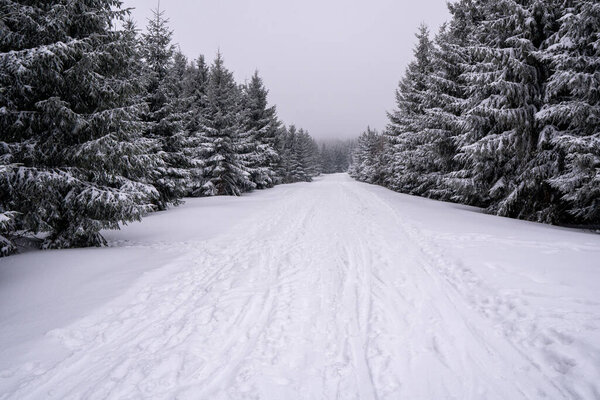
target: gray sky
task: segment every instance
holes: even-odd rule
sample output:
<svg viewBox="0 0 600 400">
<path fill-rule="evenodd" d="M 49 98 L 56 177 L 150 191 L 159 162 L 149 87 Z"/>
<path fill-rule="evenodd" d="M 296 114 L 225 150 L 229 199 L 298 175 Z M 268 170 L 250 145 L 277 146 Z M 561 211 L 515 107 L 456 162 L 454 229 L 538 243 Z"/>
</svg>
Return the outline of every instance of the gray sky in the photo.
<svg viewBox="0 0 600 400">
<path fill-rule="evenodd" d="M 161 0 L 161 8 L 165 11 L 174 32 L 174 40 L 188 57 L 194 58 L 203 53 L 210 63 L 219 48 L 223 54 L 226 65 L 235 75 L 239 82 L 247 80 L 257 68 L 269 91 L 269 102 L 276 104 L 280 118 L 287 124 L 293 123 L 308 130 L 313 136 L 320 139 L 356 137 L 368 125 L 380 130 L 388 123 L 385 112 L 394 108 L 394 91 L 407 63 L 411 60 L 417 26 L 421 22 L 427 23 L 433 32 L 449 17 L 445 0 L 209 0 Z M 125 7 L 135 7 L 133 15 L 140 29 L 145 28 L 146 22 L 156 4 L 155 0 L 124 0 Z"/>
</svg>

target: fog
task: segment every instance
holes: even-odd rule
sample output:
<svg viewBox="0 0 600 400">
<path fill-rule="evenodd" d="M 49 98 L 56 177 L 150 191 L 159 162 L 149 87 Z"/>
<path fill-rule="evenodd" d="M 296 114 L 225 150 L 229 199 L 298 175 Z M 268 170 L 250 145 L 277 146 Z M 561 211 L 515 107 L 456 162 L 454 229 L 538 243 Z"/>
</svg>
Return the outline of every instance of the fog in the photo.
<svg viewBox="0 0 600 400">
<path fill-rule="evenodd" d="M 293 123 L 308 130 L 317 139 L 326 139 L 355 137 L 368 126 L 381 130 L 387 123 L 386 112 L 394 108 L 394 91 L 412 54 L 417 26 L 422 22 L 431 27 L 432 35 L 449 16 L 445 0 L 373 0 L 369 1 L 317 0 L 290 1 L 272 0 L 162 0 L 160 4 L 174 32 L 173 40 L 189 58 L 194 58 L 203 53 L 210 62 L 219 49 L 223 53 L 227 67 L 233 71 L 238 81 L 243 82 L 257 69 L 268 87 L 270 102 L 277 105 L 278 114 L 286 124 Z M 144 29 L 152 8 L 156 8 L 157 3 L 145 0 L 124 0 L 124 7 L 135 7 L 133 15 L 140 29 Z"/>
</svg>

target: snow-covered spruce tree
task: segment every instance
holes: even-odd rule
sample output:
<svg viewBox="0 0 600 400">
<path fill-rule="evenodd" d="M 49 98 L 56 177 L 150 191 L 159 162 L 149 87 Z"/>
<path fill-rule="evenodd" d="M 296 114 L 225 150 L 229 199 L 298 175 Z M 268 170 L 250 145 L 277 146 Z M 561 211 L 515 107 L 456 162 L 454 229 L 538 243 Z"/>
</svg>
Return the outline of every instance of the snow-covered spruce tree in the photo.
<svg viewBox="0 0 600 400">
<path fill-rule="evenodd" d="M 310 182 L 312 178 L 321 174 L 321 156 L 318 145 L 308 132 L 302 129 L 297 129 L 293 124 L 288 127 L 282 126 L 277 135 L 277 151 L 279 155 L 279 162 L 276 169 L 277 174 L 282 183 L 305 182 Z"/>
<path fill-rule="evenodd" d="M 533 147 L 528 155 L 525 166 L 519 172 L 514 190 L 497 206 L 498 214 L 541 222 L 552 223 L 560 222 L 559 215 L 563 215 L 564 205 L 557 190 L 547 182 L 555 175 L 557 163 L 557 152 L 550 148 L 544 138 L 544 124 L 535 116 L 535 124 L 533 130 Z M 565 1 L 560 0 L 536 0 L 528 3 L 531 16 L 528 22 L 529 36 L 535 50 L 528 59 L 536 69 L 537 83 L 541 97 L 534 105 L 537 112 L 545 101 L 543 94 L 551 71 L 551 63 L 544 60 L 543 53 L 548 45 L 548 40 L 556 31 Z"/>
<path fill-rule="evenodd" d="M 367 130 L 361 134 L 352 153 L 352 163 L 349 170 L 350 175 L 356 179 L 368 183 L 381 184 L 383 177 L 383 155 L 385 147 L 384 145 L 385 137 L 374 130 L 367 128 Z"/>
<path fill-rule="evenodd" d="M 255 72 L 250 82 L 243 87 L 243 126 L 245 133 L 247 152 L 247 161 L 246 166 L 250 174 L 250 178 L 259 189 L 271 187 L 278 181 L 275 170 L 279 161 L 279 155 L 276 150 L 277 135 L 279 131 L 280 123 L 277 117 L 275 106 L 268 107 L 267 96 L 268 92 L 257 72 Z"/>
<path fill-rule="evenodd" d="M 312 178 L 319 176 L 322 172 L 321 157 L 318 144 L 310 135 L 307 131 L 303 131 L 303 139 L 306 144 L 306 154 L 307 172 L 309 176 L 312 182 Z M 347 165 L 346 168 L 347 171 Z"/>
<path fill-rule="evenodd" d="M 173 57 L 173 63 L 164 81 L 165 92 L 169 94 L 169 98 L 163 107 L 164 119 L 160 122 L 165 128 L 164 132 L 170 133 L 162 137 L 162 150 L 168 164 L 166 181 L 175 186 L 170 190 L 175 196 L 181 197 L 190 193 L 191 188 L 195 187 L 200 179 L 202 161 L 198 156 L 199 141 L 194 132 L 188 130 L 194 115 L 193 104 L 194 96 L 193 92 L 192 72 L 187 57 L 177 50 Z"/>
<path fill-rule="evenodd" d="M 356 139 L 356 143 L 352 151 L 351 156 L 351 160 L 350 165 L 348 170 L 348 174 L 353 178 L 360 181 L 366 181 L 363 176 L 363 171 L 365 170 L 366 150 L 366 134 L 370 129 L 369 127 L 366 131 L 361 133 L 361 135 Z"/>
<path fill-rule="evenodd" d="M 155 203 L 161 209 L 165 209 L 169 204 L 174 203 L 185 194 L 187 172 L 181 160 L 182 142 L 184 136 L 183 127 L 184 123 L 180 105 L 180 87 L 181 83 L 176 81 L 180 78 L 184 56 L 179 53 L 177 66 L 174 59 L 176 52 L 172 40 L 172 32 L 168 25 L 168 20 L 160 9 L 155 9 L 153 13 L 153 17 L 149 19 L 146 31 L 142 36 L 141 45 L 141 50 L 146 67 L 146 102 L 149 110 L 143 115 L 146 126 L 145 136 L 155 143 L 154 151 L 161 157 L 164 165 L 151 172 L 152 176 L 151 181 L 160 193 L 160 199 Z"/>
<path fill-rule="evenodd" d="M 353 178 L 360 181 L 366 181 L 363 176 L 363 171 L 365 170 L 366 150 L 366 143 L 365 137 L 367 132 L 363 132 L 356 140 L 356 144 L 353 149 L 351 155 L 351 162 L 348 170 L 348 174 Z"/>
<path fill-rule="evenodd" d="M 15 231 L 14 221 L 19 214 L 13 211 L 4 211 L 0 208 L 0 257 L 7 256 L 14 253 L 17 249 L 13 242 L 13 238 Z M 0 174 L 4 172 L 1 166 L 0 168 Z"/>
<path fill-rule="evenodd" d="M 560 28 L 548 41 L 548 47 L 543 53 L 544 60 L 549 62 L 553 71 L 545 90 L 545 104 L 536 116 L 543 127 L 539 141 L 539 162 L 534 166 L 543 171 L 549 185 L 558 192 L 559 199 L 550 198 L 546 201 L 554 200 L 539 218 L 551 222 L 594 224 L 600 224 L 600 4 L 596 1 L 570 1 L 560 19 Z"/>
<path fill-rule="evenodd" d="M 295 128 L 295 125 L 291 125 L 281 133 L 281 142 L 278 148 L 279 153 L 281 157 L 280 171 L 279 172 L 283 178 L 283 183 L 290 183 L 303 181 L 306 182 L 311 180 L 311 173 L 315 173 L 317 168 L 313 166 L 314 159 L 313 156 L 313 145 L 316 145 L 310 136 L 304 130 Z"/>
<path fill-rule="evenodd" d="M 207 91 L 207 102 L 202 116 L 200 129 L 205 139 L 203 146 L 205 161 L 202 193 L 207 196 L 220 195 L 239 195 L 254 188 L 254 183 L 250 181 L 249 174 L 244 168 L 241 155 L 244 150 L 244 144 L 240 134 L 243 130 L 242 120 L 240 111 L 241 95 L 240 91 L 234 80 L 232 73 L 225 68 L 222 56 L 219 52 L 210 70 Z"/>
<path fill-rule="evenodd" d="M 456 167 L 455 158 L 457 151 L 457 140 L 465 129 L 464 121 L 461 117 L 466 105 L 466 96 L 462 76 L 465 66 L 465 61 L 464 47 L 467 43 L 468 36 L 460 23 L 451 23 L 442 26 L 435 39 L 435 45 L 431 51 L 431 62 L 432 70 L 427 80 L 424 92 L 423 110 L 425 114 L 423 118 L 423 130 L 419 133 L 422 139 L 418 141 L 418 150 L 414 153 L 419 159 L 419 177 L 420 185 L 423 189 L 421 195 L 428 197 L 447 200 L 454 199 L 456 187 L 449 184 L 449 177 L 453 174 Z"/>
<path fill-rule="evenodd" d="M 472 31 L 474 42 L 468 46 L 472 66 L 465 74 L 469 104 L 466 116 L 468 129 L 462 136 L 458 159 L 463 166 L 462 174 L 470 184 L 471 188 L 464 191 L 472 197 L 462 199 L 481 206 L 486 206 L 490 212 L 506 216 L 530 219 L 537 219 L 532 214 L 540 200 L 544 198 L 543 187 L 528 175 L 528 165 L 535 153 L 539 134 L 535 116 L 542 104 L 542 94 L 545 76 L 544 67 L 536 55 L 543 45 L 546 28 L 546 13 L 544 4 L 538 1 L 499 0 L 478 2 L 483 18 Z"/>
<path fill-rule="evenodd" d="M 310 136 L 302 129 L 296 130 L 295 126 L 291 126 L 289 132 L 291 143 L 291 168 L 289 174 L 289 182 L 310 182 L 313 176 L 311 166 L 311 149 Z"/>
<path fill-rule="evenodd" d="M 490 209 L 500 214 L 520 218 L 549 223 L 559 222 L 559 215 L 562 215 L 565 207 L 558 191 L 549 184 L 549 180 L 557 173 L 559 161 L 558 153 L 548 145 L 544 137 L 544 123 L 540 121 L 536 114 L 534 118 L 532 149 L 524 160 L 525 164 L 514 179 L 514 189 L 506 199 L 502 200 L 496 210 L 493 204 Z M 548 78 L 551 73 L 551 64 L 543 55 L 548 45 L 548 40 L 557 31 L 559 24 L 559 20 L 563 13 L 563 6 L 568 6 L 563 0 L 554 0 L 542 1 L 538 0 L 527 3 L 529 12 L 531 16 L 528 22 L 529 35 L 535 50 L 531 52 L 529 59 L 535 67 L 539 91 L 542 97 L 534 105 L 537 112 L 545 101 L 543 94 Z"/>
<path fill-rule="evenodd" d="M 135 45 L 125 33 L 114 25 L 115 20 L 123 20 L 128 13 L 121 9 L 119 1 L 99 0 L 57 1 L 10 1 L 1 3 L 0 56 L 0 162 L 4 166 L 0 184 L 0 210 L 4 213 L 10 210 L 11 230 L 44 235 L 43 247 L 50 248 L 101 245 L 105 243 L 99 231 L 108 228 L 118 228 L 120 222 L 137 220 L 152 208 L 150 204 L 157 193 L 153 187 L 139 182 L 147 171 L 156 167 L 154 158 L 148 155 L 146 143 L 137 133 L 141 130 L 138 115 L 142 107 L 135 103 L 138 81 L 132 77 Z M 11 244 L 3 243 L 3 248 L 11 250 Z M 4 239 L 7 227 L 3 223 Z"/>
<path fill-rule="evenodd" d="M 282 125 L 279 130 L 277 136 L 276 149 L 279 156 L 278 162 L 275 171 L 279 183 L 290 183 L 290 175 L 292 159 L 292 139 L 293 135 L 290 134 L 290 129 L 293 125 L 288 128 L 284 125 Z M 295 127 L 293 129 L 295 132 Z"/>
<path fill-rule="evenodd" d="M 15 217 L 15 214 L 7 212 L 3 212 L 5 213 L 0 213 L 0 257 L 8 256 L 16 251 L 16 247 L 11 240 L 9 235 L 14 231 L 13 221 Z"/>
<path fill-rule="evenodd" d="M 478 46 L 477 36 L 479 35 L 480 25 L 486 18 L 484 3 L 489 0 L 460 0 L 447 5 L 452 16 L 451 20 L 441 28 L 436 39 L 436 45 L 433 56 L 434 74 L 429 86 L 429 107 L 428 128 L 436 127 L 441 128 L 442 137 L 450 138 L 451 142 L 443 141 L 448 151 L 442 157 L 440 179 L 435 187 L 429 190 L 429 197 L 455 201 L 460 203 L 481 205 L 481 197 L 474 184 L 470 161 L 460 151 L 471 129 L 472 120 L 467 112 L 473 104 L 473 91 L 469 90 L 470 77 L 467 73 L 475 68 L 476 58 L 472 49 Z M 452 159 L 447 158 L 451 151 Z M 440 93 L 436 94 L 437 89 Z"/>
<path fill-rule="evenodd" d="M 396 108 L 393 112 L 388 114 L 390 121 L 386 134 L 390 143 L 388 158 L 389 162 L 385 175 L 385 185 L 394 190 L 414 194 L 423 194 L 427 189 L 427 185 L 422 178 L 424 163 L 428 161 L 424 159 L 421 146 L 428 140 L 425 134 L 425 103 L 427 99 L 428 81 L 433 71 L 432 60 L 432 51 L 433 45 L 429 37 L 429 32 L 426 26 L 421 25 L 417 35 L 418 43 L 414 50 L 415 59 L 409 64 L 396 92 Z"/>
<path fill-rule="evenodd" d="M 209 69 L 205 62 L 204 56 L 200 55 L 188 68 L 187 85 L 187 90 L 189 105 L 189 114 L 184 128 L 186 132 L 186 137 L 184 145 L 183 153 L 188 162 L 188 173 L 186 189 L 186 195 L 191 196 L 201 196 L 203 193 L 202 186 L 204 182 L 203 178 L 205 162 L 204 151 L 203 145 L 207 142 L 202 129 L 202 116 L 205 110 L 207 102 L 207 93 L 209 74 Z"/>
<path fill-rule="evenodd" d="M 283 154 L 285 155 L 285 183 L 291 183 L 306 180 L 306 172 L 304 169 L 304 165 L 302 157 L 302 152 L 299 137 L 299 132 L 295 125 L 288 126 L 285 138 L 285 142 Z"/>
</svg>

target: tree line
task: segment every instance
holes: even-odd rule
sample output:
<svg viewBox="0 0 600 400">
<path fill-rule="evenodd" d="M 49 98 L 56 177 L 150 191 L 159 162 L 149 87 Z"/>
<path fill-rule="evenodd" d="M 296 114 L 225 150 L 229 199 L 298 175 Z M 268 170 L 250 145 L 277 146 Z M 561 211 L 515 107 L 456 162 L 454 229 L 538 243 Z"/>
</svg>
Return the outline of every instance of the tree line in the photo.
<svg viewBox="0 0 600 400">
<path fill-rule="evenodd" d="M 347 172 L 351 161 L 351 154 L 354 143 L 354 140 L 330 140 L 322 143 L 320 148 L 321 160 L 321 166 L 322 172 L 326 174 Z"/>
<path fill-rule="evenodd" d="M 351 175 L 362 181 L 378 184 L 400 192 L 483 207 L 489 212 L 498 215 L 555 224 L 600 225 L 600 3 L 594 0 L 460 0 L 449 4 L 451 18 L 432 39 L 425 25 L 419 28 L 413 60 L 408 66 L 396 92 L 396 108 L 388 115 L 389 125 L 381 134 L 369 129 L 360 136 L 353 154 Z"/>
<path fill-rule="evenodd" d="M 0 1 L 0 256 L 15 252 L 19 238 L 37 238 L 44 249 L 104 245 L 101 229 L 118 229 L 121 223 L 139 220 L 147 213 L 177 204 L 186 196 L 238 195 L 256 189 L 270 188 L 277 184 L 310 180 L 320 172 L 318 145 L 305 130 L 283 125 L 267 101 L 267 90 L 257 72 L 247 83 L 237 84 L 220 53 L 209 66 L 202 55 L 190 62 L 172 43 L 172 32 L 162 11 L 156 10 L 142 35 L 119 0 L 90 0 Z"/>
</svg>

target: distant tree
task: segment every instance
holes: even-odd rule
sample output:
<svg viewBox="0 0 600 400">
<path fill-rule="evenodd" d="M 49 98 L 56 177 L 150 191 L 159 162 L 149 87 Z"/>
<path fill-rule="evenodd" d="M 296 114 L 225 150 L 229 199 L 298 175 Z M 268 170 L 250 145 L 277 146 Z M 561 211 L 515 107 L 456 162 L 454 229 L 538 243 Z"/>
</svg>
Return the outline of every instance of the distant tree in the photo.
<svg viewBox="0 0 600 400">
<path fill-rule="evenodd" d="M 330 151 L 330 147 L 325 143 L 323 143 L 320 150 L 321 154 L 322 171 L 327 174 L 335 172 L 335 163 L 332 152 Z"/>
<path fill-rule="evenodd" d="M 322 172 L 321 163 L 321 158 L 318 145 L 316 141 L 310 135 L 307 131 L 303 131 L 303 140 L 305 144 L 305 151 L 304 156 L 306 167 L 306 171 L 310 181 L 315 177 L 319 176 Z"/>
<path fill-rule="evenodd" d="M 356 179 L 365 182 L 370 183 L 381 184 L 383 180 L 384 159 L 383 159 L 385 147 L 385 137 L 372 129 L 368 128 L 359 138 L 352 152 L 352 163 L 349 169 L 349 174 Z"/>
<path fill-rule="evenodd" d="M 296 129 L 295 125 L 291 125 L 286 129 L 282 129 L 279 138 L 279 145 L 277 148 L 281 158 L 278 172 L 283 178 L 282 183 L 305 182 L 310 182 L 313 178 L 321 173 L 321 161 L 319 147 L 314 139 L 303 129 Z"/>
<path fill-rule="evenodd" d="M 287 179 L 288 182 L 309 181 L 310 179 L 307 169 L 306 157 L 308 153 L 308 149 L 307 144 L 304 139 L 304 132 L 301 130 L 297 130 L 295 126 L 291 125 L 288 130 L 288 137 L 290 153 L 290 161 L 291 161 Z"/>
<path fill-rule="evenodd" d="M 351 149 L 351 141 L 330 141 L 322 144 L 320 148 L 321 169 L 323 173 L 335 173 L 346 172 L 350 164 L 351 154 L 350 147 Z"/>
<path fill-rule="evenodd" d="M 288 127 L 282 124 L 278 131 L 276 145 L 276 150 L 279 156 L 279 158 L 275 170 L 278 183 L 289 183 L 289 172 L 291 168 L 292 146 L 291 136 Z"/>
</svg>

